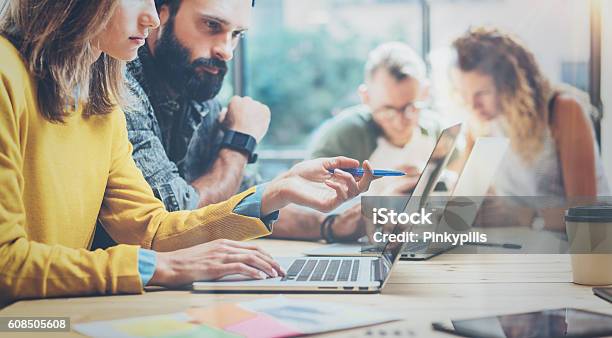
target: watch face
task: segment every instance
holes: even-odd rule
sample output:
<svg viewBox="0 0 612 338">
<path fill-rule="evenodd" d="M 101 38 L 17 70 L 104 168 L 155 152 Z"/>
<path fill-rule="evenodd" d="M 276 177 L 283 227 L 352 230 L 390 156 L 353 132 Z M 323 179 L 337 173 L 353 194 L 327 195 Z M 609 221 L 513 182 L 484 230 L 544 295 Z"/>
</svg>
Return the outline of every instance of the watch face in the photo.
<svg viewBox="0 0 612 338">
<path fill-rule="evenodd" d="M 235 133 L 234 135 L 233 142 L 231 142 L 235 144 L 244 147 L 246 146 L 249 140 L 249 136 L 244 134 L 239 133 Z"/>
<path fill-rule="evenodd" d="M 254 163 L 257 159 L 257 155 L 254 153 L 257 142 L 252 136 L 235 131 L 229 130 L 224 136 L 221 146 L 236 150 L 243 153 L 248 156 L 249 162 L 247 163 Z"/>
</svg>

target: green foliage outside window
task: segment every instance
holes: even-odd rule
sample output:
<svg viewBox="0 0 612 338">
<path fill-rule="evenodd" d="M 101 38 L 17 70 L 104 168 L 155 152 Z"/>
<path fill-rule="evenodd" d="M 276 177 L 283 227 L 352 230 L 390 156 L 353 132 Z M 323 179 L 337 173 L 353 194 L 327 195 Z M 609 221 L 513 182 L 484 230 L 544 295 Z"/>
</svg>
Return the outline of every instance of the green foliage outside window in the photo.
<svg viewBox="0 0 612 338">
<path fill-rule="evenodd" d="M 342 39 L 334 38 L 324 29 L 304 32 L 273 30 L 271 29 L 249 38 L 250 89 L 249 94 L 270 107 L 273 116 L 270 129 L 264 141 L 264 147 L 305 146 L 311 133 L 325 120 L 331 117 L 334 111 L 358 102 L 356 91 L 363 78 L 363 65 L 368 51 L 372 44 L 361 41 L 355 36 L 349 36 Z"/>
</svg>

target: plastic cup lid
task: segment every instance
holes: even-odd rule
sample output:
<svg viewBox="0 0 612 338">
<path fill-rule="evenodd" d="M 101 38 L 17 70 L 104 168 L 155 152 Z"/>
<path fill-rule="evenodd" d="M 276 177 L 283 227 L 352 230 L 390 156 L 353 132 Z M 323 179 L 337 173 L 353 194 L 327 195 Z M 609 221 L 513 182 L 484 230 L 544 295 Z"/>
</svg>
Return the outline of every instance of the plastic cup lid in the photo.
<svg viewBox="0 0 612 338">
<path fill-rule="evenodd" d="M 579 206 L 570 208 L 566 211 L 565 220 L 572 222 L 612 222 L 612 205 L 594 205 L 590 206 Z"/>
</svg>

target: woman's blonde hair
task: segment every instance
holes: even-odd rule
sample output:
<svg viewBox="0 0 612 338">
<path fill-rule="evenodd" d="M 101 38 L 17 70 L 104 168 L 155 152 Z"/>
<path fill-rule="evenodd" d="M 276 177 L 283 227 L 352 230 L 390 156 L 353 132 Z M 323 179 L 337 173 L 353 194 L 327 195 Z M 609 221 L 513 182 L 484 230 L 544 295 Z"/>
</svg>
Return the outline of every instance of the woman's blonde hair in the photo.
<svg viewBox="0 0 612 338">
<path fill-rule="evenodd" d="M 533 54 L 515 37 L 496 29 L 476 28 L 470 30 L 464 35 L 454 41 L 453 45 L 457 52 L 457 67 L 464 72 L 475 71 L 492 77 L 494 81 L 498 95 L 500 108 L 506 119 L 509 135 L 513 149 L 528 163 L 533 161 L 536 156 L 543 149 L 543 140 L 548 131 L 549 115 L 548 103 L 552 95 L 551 86 L 540 70 Z"/>
<path fill-rule="evenodd" d="M 90 115 L 111 113 L 117 103 L 124 103 L 124 69 L 125 63 L 112 58 L 103 53 L 98 59 L 91 44 L 94 37 L 105 28 L 117 5 L 118 0 L 5 0 L 4 8 L 0 8 L 0 33 L 10 40 L 21 53 L 36 83 L 39 109 L 44 117 L 53 122 L 63 122 L 66 115 L 66 107 L 73 104 L 75 99 L 84 98 L 84 114 Z"/>
</svg>

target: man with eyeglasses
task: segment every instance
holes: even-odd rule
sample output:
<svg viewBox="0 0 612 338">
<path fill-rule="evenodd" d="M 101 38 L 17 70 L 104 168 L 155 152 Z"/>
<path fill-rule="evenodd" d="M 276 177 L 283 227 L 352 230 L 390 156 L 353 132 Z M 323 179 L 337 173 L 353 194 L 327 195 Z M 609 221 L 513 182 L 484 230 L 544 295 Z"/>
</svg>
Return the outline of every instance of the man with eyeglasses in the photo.
<svg viewBox="0 0 612 338">
<path fill-rule="evenodd" d="M 315 133 L 310 150 L 311 158 L 334 156 L 341 154 L 360 160 L 370 160 L 375 167 L 403 170 L 412 174 L 402 178 L 385 178 L 373 183 L 369 192 L 383 194 L 400 194 L 411 190 L 416 183 L 416 176 L 430 155 L 441 129 L 441 124 L 435 113 L 425 109 L 429 86 L 426 76 L 426 66 L 421 57 L 408 45 L 398 42 L 389 42 L 381 45 L 370 52 L 365 68 L 365 81 L 358 89 L 363 104 L 346 109 L 328 121 Z M 392 184 L 388 184 L 392 180 L 397 180 Z"/>
</svg>

